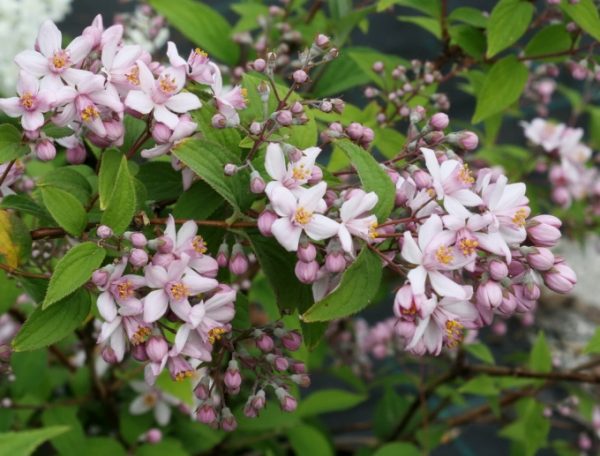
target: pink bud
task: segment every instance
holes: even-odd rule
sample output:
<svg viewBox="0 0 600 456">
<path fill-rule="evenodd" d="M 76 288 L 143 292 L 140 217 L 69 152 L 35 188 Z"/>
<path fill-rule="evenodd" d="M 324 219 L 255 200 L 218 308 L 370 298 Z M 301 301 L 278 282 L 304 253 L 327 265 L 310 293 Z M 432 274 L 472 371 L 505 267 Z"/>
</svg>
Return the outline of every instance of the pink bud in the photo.
<svg viewBox="0 0 600 456">
<path fill-rule="evenodd" d="M 493 324 L 491 328 L 493 333 L 498 336 L 502 336 L 506 334 L 507 330 L 507 326 L 505 322 L 502 320 L 498 320 Z"/>
<path fill-rule="evenodd" d="M 113 232 L 111 228 L 105 225 L 100 225 L 97 229 L 96 233 L 98 237 L 102 239 L 106 239 L 110 238 L 113 234 Z"/>
<path fill-rule="evenodd" d="M 249 128 L 250 132 L 254 135 L 258 135 L 261 133 L 262 129 L 262 125 L 258 122 L 254 121 L 255 122 L 252 122 Z"/>
<path fill-rule="evenodd" d="M 150 361 L 156 363 L 160 363 L 167 356 L 169 349 L 168 344 L 164 338 L 160 336 L 151 336 L 147 341 L 145 345 L 147 354 Z"/>
<path fill-rule="evenodd" d="M 497 282 L 490 280 L 485 283 L 478 286 L 476 293 L 476 297 L 478 304 L 484 306 L 488 308 L 495 308 L 499 306 L 502 302 L 503 297 L 502 288 Z"/>
<path fill-rule="evenodd" d="M 293 330 L 285 334 L 281 339 L 283 345 L 286 349 L 290 351 L 294 351 L 298 350 L 301 344 L 302 338 L 300 334 L 297 331 Z"/>
<path fill-rule="evenodd" d="M 578 443 L 579 449 L 583 451 L 589 451 L 592 447 L 593 443 L 591 439 L 587 433 L 583 432 L 579 434 Z M 575 0 L 570 0 L 571 5 L 572 4 L 577 3 L 573 1 Z"/>
<path fill-rule="evenodd" d="M 148 262 L 149 258 L 148 259 L 148 255 L 145 250 L 139 249 L 132 249 L 129 256 L 129 261 L 132 266 L 137 267 L 141 267 L 145 266 Z"/>
<path fill-rule="evenodd" d="M 272 338 L 267 334 L 266 333 L 262 333 L 255 341 L 257 346 L 262 352 L 267 353 L 272 351 L 274 347 L 274 342 Z"/>
<path fill-rule="evenodd" d="M 95 270 L 92 276 L 92 281 L 96 286 L 100 287 L 104 287 L 107 283 L 109 276 L 110 276 L 109 272 L 103 269 Z"/>
<path fill-rule="evenodd" d="M 321 48 L 325 48 L 329 45 L 330 41 L 329 37 L 325 36 L 327 35 L 320 34 L 316 37 L 315 42 L 316 46 L 320 47 Z"/>
<path fill-rule="evenodd" d="M 447 127 L 449 123 L 449 119 L 447 115 L 444 113 L 436 113 L 431 117 L 430 122 L 431 126 L 436 130 L 443 130 Z"/>
<path fill-rule="evenodd" d="M 217 263 L 219 267 L 223 268 L 227 267 L 229 259 L 229 248 L 227 243 L 223 242 L 219 247 L 219 248 L 216 259 Z"/>
<path fill-rule="evenodd" d="M 151 131 L 153 139 L 159 144 L 163 144 L 168 143 L 171 136 L 173 132 L 168 126 L 163 123 L 158 123 L 154 124 Z"/>
<path fill-rule="evenodd" d="M 166 254 L 170 253 L 173 249 L 174 245 L 173 246 L 173 241 L 170 237 L 164 236 L 162 236 L 157 239 L 157 250 L 159 253 Z"/>
<path fill-rule="evenodd" d="M 365 143 L 371 143 L 374 139 L 374 132 L 371 128 L 367 127 L 363 127 L 363 134 L 361 140 Z"/>
<path fill-rule="evenodd" d="M 302 374 L 306 373 L 306 367 L 304 363 L 296 361 L 297 362 L 293 362 L 291 366 L 291 371 L 295 374 Z"/>
<path fill-rule="evenodd" d="M 313 243 L 305 242 L 300 244 L 296 253 L 299 260 L 305 262 L 309 262 L 314 261 L 316 257 L 317 251 Z"/>
<path fill-rule="evenodd" d="M 277 111 L 275 115 L 275 119 L 280 125 L 284 126 L 288 126 L 292 124 L 293 120 L 293 116 L 290 110 L 281 110 Z"/>
<path fill-rule="evenodd" d="M 160 429 L 156 428 L 151 428 L 151 429 L 147 431 L 145 438 L 145 439 L 148 443 L 153 444 L 159 443 L 162 439 L 162 433 Z"/>
<path fill-rule="evenodd" d="M 257 224 L 258 228 L 262 235 L 268 237 L 272 236 L 271 228 L 273 224 L 278 218 L 276 214 L 272 211 L 267 209 L 267 210 L 262 211 L 257 220 Z"/>
<path fill-rule="evenodd" d="M 103 122 L 106 132 L 106 138 L 112 142 L 116 142 L 123 137 L 124 133 L 124 126 L 122 122 L 117 120 L 111 120 Z"/>
<path fill-rule="evenodd" d="M 364 129 L 362 125 L 356 122 L 352 122 L 346 129 L 346 133 L 350 139 L 354 140 L 358 140 L 362 137 Z"/>
<path fill-rule="evenodd" d="M 102 350 L 101 355 L 104 361 L 108 364 L 115 364 L 119 362 L 119 361 L 113 349 L 112 348 L 107 346 Z"/>
<path fill-rule="evenodd" d="M 470 151 L 476 149 L 478 145 L 478 138 L 476 134 L 470 131 L 464 131 L 459 134 L 458 142 L 465 150 Z"/>
<path fill-rule="evenodd" d="M 43 161 L 49 161 L 54 159 L 56 155 L 56 149 L 53 143 L 49 139 L 44 139 L 38 143 L 35 147 L 35 151 L 37 158 Z"/>
<path fill-rule="evenodd" d="M 541 220 L 539 215 L 530 220 L 527 226 L 527 233 L 530 239 L 536 246 L 547 247 L 553 247 L 557 243 L 561 236 L 561 233 L 557 226 L 545 222 L 542 220 L 548 220 L 554 223 L 554 220 L 545 218 Z"/>
<path fill-rule="evenodd" d="M 557 263 L 554 267 L 544 274 L 544 282 L 546 286 L 557 293 L 562 293 L 560 294 L 568 293 L 573 287 L 577 281 L 576 274 L 570 267 L 563 263 Z"/>
<path fill-rule="evenodd" d="M 492 260 L 489 264 L 489 271 L 490 275 L 493 280 L 499 281 L 507 277 L 508 273 L 508 269 L 507 264 L 503 262 L 498 260 Z"/>
<path fill-rule="evenodd" d="M 238 170 L 238 167 L 235 165 L 231 163 L 227 163 L 224 167 L 224 174 L 228 176 L 232 176 L 236 174 Z"/>
<path fill-rule="evenodd" d="M 222 410 L 221 429 L 227 432 L 231 432 L 235 430 L 238 425 L 237 421 L 235 417 L 231 412 L 229 408 L 225 407 Z"/>
<path fill-rule="evenodd" d="M 210 392 L 210 378 L 206 376 L 201 379 L 201 380 L 194 390 L 194 394 L 197 398 L 201 400 L 205 400 L 208 399 Z"/>
<path fill-rule="evenodd" d="M 551 194 L 551 198 L 555 203 L 564 208 L 568 208 L 572 203 L 572 199 L 571 194 L 568 188 L 563 186 L 560 186 L 553 188 Z"/>
<path fill-rule="evenodd" d="M 300 84 L 304 84 L 308 79 L 308 74 L 304 71 L 300 69 L 296 70 L 293 74 L 293 79 L 295 83 Z"/>
<path fill-rule="evenodd" d="M 146 352 L 145 347 L 142 343 L 137 345 L 133 345 L 131 349 L 131 353 L 134 359 L 140 362 L 144 362 L 148 360 L 148 356 Z"/>
<path fill-rule="evenodd" d="M 66 153 L 66 157 L 67 161 L 71 164 L 80 164 L 84 163 L 87 155 L 85 148 L 80 143 L 74 147 L 67 148 Z"/>
<path fill-rule="evenodd" d="M 265 70 L 266 66 L 266 61 L 260 57 L 253 62 L 254 71 L 255 70 L 258 72 L 262 72 Z"/>
<path fill-rule="evenodd" d="M 233 274 L 237 275 L 241 275 L 247 272 L 249 264 L 247 256 L 244 253 L 242 247 L 238 244 L 233 245 L 231 261 L 230 259 L 229 264 L 229 269 Z"/>
<path fill-rule="evenodd" d="M 289 365 L 289 364 L 286 358 L 280 356 L 276 356 L 274 359 L 273 364 L 276 370 L 280 371 L 284 371 L 288 369 Z"/>
<path fill-rule="evenodd" d="M 262 410 L 265 406 L 266 403 L 265 394 L 264 390 L 259 390 L 255 395 L 250 397 L 249 401 L 254 409 L 257 410 Z"/>
<path fill-rule="evenodd" d="M 308 184 L 311 185 L 315 185 L 319 183 L 323 178 L 323 173 L 321 168 L 317 165 L 314 165 L 312 169 L 310 179 L 309 177 Z"/>
<path fill-rule="evenodd" d="M 224 378 L 224 383 L 228 390 L 230 394 L 236 394 L 239 392 L 242 381 L 237 362 L 235 360 L 231 360 L 225 373 Z"/>
<path fill-rule="evenodd" d="M 295 398 L 290 395 L 282 387 L 278 387 L 275 392 L 280 402 L 281 409 L 287 412 L 291 412 L 295 410 L 297 406 L 297 402 Z"/>
<path fill-rule="evenodd" d="M 319 268 L 319 264 L 315 261 L 308 262 L 298 261 L 295 267 L 295 273 L 297 277 L 302 283 L 309 284 L 313 283 L 317 278 Z"/>
<path fill-rule="evenodd" d="M 142 248 L 146 246 L 147 242 L 146 236 L 143 233 L 139 232 L 135 232 L 131 234 L 129 239 L 134 247 L 138 248 Z"/>
<path fill-rule="evenodd" d="M 311 382 L 309 376 L 305 374 L 294 374 L 290 376 L 290 380 L 297 384 L 301 387 L 305 388 L 309 387 Z"/>
<path fill-rule="evenodd" d="M 206 424 L 211 424 L 217 419 L 216 412 L 211 402 L 207 402 L 198 409 L 197 414 L 197 418 L 199 422 Z"/>
<path fill-rule="evenodd" d="M 384 63 L 381 61 L 375 61 L 372 66 L 372 70 L 377 73 L 380 73 L 384 71 Z"/>
<path fill-rule="evenodd" d="M 418 169 L 414 172 L 412 176 L 415 183 L 418 189 L 426 189 L 432 186 L 432 178 L 428 173 L 423 170 Z"/>
<path fill-rule="evenodd" d="M 251 174 L 250 179 L 250 189 L 252 193 L 258 194 L 262 193 L 265 189 L 266 185 L 265 182 L 258 171 L 254 170 Z"/>
<path fill-rule="evenodd" d="M 512 315 L 515 311 L 517 307 L 518 303 L 515 297 L 512 293 L 506 293 L 502 300 L 502 302 L 498 308 L 501 313 L 508 316 Z"/>
<path fill-rule="evenodd" d="M 330 273 L 335 273 L 343 271 L 346 267 L 346 261 L 343 253 L 339 251 L 337 252 L 331 252 L 326 255 L 325 260 L 325 267 Z"/>
<path fill-rule="evenodd" d="M 539 271 L 546 271 L 550 269 L 554 265 L 555 259 L 553 253 L 547 248 L 539 247 L 535 248 L 535 252 L 527 255 L 527 261 L 530 266 L 535 269 Z"/>
</svg>

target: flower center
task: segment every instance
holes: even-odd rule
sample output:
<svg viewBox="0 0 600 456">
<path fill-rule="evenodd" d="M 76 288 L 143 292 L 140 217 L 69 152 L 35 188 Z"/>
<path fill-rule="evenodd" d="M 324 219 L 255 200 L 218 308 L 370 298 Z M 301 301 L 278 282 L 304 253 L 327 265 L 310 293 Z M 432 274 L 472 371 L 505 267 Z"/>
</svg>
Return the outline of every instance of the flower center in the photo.
<svg viewBox="0 0 600 456">
<path fill-rule="evenodd" d="M 179 301 L 184 299 L 188 297 L 189 295 L 189 291 L 185 285 L 181 282 L 177 282 L 170 285 L 169 290 L 171 296 L 174 300 Z"/>
<path fill-rule="evenodd" d="M 377 230 L 378 224 L 377 222 L 373 222 L 369 227 L 368 235 L 370 239 L 375 239 L 379 237 L 379 234 Z"/>
<path fill-rule="evenodd" d="M 468 256 L 474 254 L 476 249 L 477 248 L 479 244 L 477 240 L 468 238 L 464 238 L 466 239 L 462 239 L 459 243 L 459 249 L 462 251 L 463 255 Z"/>
<path fill-rule="evenodd" d="M 143 403 L 149 407 L 154 407 L 157 402 L 157 397 L 155 393 L 148 393 L 143 396 Z"/>
<path fill-rule="evenodd" d="M 298 165 L 293 167 L 292 174 L 294 179 L 297 180 L 303 180 L 308 179 L 311 175 L 313 173 L 306 168 L 304 164 L 300 164 Z"/>
<path fill-rule="evenodd" d="M 59 71 L 64 69 L 68 66 L 70 62 L 70 58 L 68 52 L 64 50 L 60 50 L 55 52 L 51 60 L 52 65 L 54 69 Z"/>
<path fill-rule="evenodd" d="M 474 184 L 475 180 L 469 167 L 468 164 L 463 164 L 458 174 L 459 179 L 464 183 L 469 185 Z"/>
<path fill-rule="evenodd" d="M 139 328 L 133 334 L 130 339 L 132 344 L 134 345 L 138 345 L 145 342 L 148 337 L 150 336 L 151 332 L 151 328 L 147 326 L 139 326 Z"/>
<path fill-rule="evenodd" d="M 413 316 L 417 313 L 417 309 L 414 301 L 412 301 L 411 304 L 412 305 L 408 308 L 401 307 L 400 310 L 401 314 L 405 316 Z"/>
<path fill-rule="evenodd" d="M 91 105 L 88 105 L 83 109 L 81 113 L 81 120 L 87 123 L 91 122 L 99 118 L 100 114 L 98 110 L 95 106 Z"/>
<path fill-rule="evenodd" d="M 308 211 L 302 207 L 298 207 L 300 208 L 297 208 L 295 214 L 294 219 L 298 224 L 303 225 L 309 223 L 312 218 L 312 212 Z"/>
<path fill-rule="evenodd" d="M 128 280 L 125 281 L 120 283 L 119 283 L 116 288 L 117 288 L 117 292 L 118 298 L 123 299 L 128 298 L 133 296 L 134 290 L 133 284 Z"/>
<path fill-rule="evenodd" d="M 222 336 L 227 332 L 225 328 L 221 328 L 217 327 L 210 330 L 209 329 L 208 336 L 209 342 L 213 345 L 216 341 L 221 340 Z"/>
<path fill-rule="evenodd" d="M 456 320 L 448 320 L 445 325 L 445 331 L 447 339 L 447 346 L 450 348 L 454 348 L 463 340 L 464 336 L 464 331 L 463 333 L 464 326 Z"/>
<path fill-rule="evenodd" d="M 177 382 L 181 382 L 188 378 L 192 377 L 193 373 L 193 371 L 189 370 L 182 370 L 184 371 L 177 372 L 175 375 L 175 379 Z"/>
<path fill-rule="evenodd" d="M 527 212 L 524 208 L 520 208 L 520 209 L 516 211 L 515 215 L 513 216 L 512 221 L 517 226 L 521 227 L 525 226 L 525 220 L 527 216 Z"/>
<path fill-rule="evenodd" d="M 171 77 L 167 74 L 163 75 L 159 78 L 159 86 L 161 91 L 166 94 L 171 94 L 176 91 L 177 87 L 176 83 L 175 78 Z"/>
<path fill-rule="evenodd" d="M 454 258 L 450 249 L 446 246 L 442 245 L 437 250 L 435 254 L 437 261 L 441 264 L 447 265 L 452 262 Z"/>
<path fill-rule="evenodd" d="M 200 48 L 195 48 L 194 52 L 198 57 L 207 58 L 209 54 Z"/>
<path fill-rule="evenodd" d="M 203 237 L 198 235 L 193 238 L 192 242 L 192 246 L 195 252 L 202 254 L 206 253 L 207 249 L 207 247 Z"/>
<path fill-rule="evenodd" d="M 248 103 L 248 90 L 245 88 L 241 88 L 240 90 L 243 100 L 244 103 Z"/>
<path fill-rule="evenodd" d="M 129 83 L 135 86 L 139 86 L 140 85 L 139 74 L 139 69 L 137 65 L 133 67 L 132 67 L 130 72 L 125 74 L 125 76 Z"/>
<path fill-rule="evenodd" d="M 29 111 L 33 110 L 35 106 L 35 102 L 36 100 L 35 96 L 30 93 L 31 92 L 26 92 L 21 96 L 20 101 L 21 106 L 25 109 Z"/>
</svg>

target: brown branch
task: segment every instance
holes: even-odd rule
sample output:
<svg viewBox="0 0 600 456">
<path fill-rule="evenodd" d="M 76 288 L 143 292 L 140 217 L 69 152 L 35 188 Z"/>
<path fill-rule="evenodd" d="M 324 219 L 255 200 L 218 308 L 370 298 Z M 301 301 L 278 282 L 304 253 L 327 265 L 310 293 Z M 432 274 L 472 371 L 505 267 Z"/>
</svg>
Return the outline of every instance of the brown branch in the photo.
<svg viewBox="0 0 600 456">
<path fill-rule="evenodd" d="M 226 229 L 231 228 L 248 228 L 257 227 L 256 222 L 251 221 L 243 222 L 234 222 L 230 223 L 226 221 L 218 220 L 191 220 L 199 226 L 207 226 L 218 227 Z M 168 220 L 167 218 L 154 218 L 150 219 L 149 223 L 153 225 L 159 225 L 166 224 Z M 181 224 L 186 223 L 189 219 L 175 219 L 175 224 Z"/>
<path fill-rule="evenodd" d="M 0 269 L 5 271 L 10 274 L 31 278 L 39 278 L 46 279 L 50 277 L 49 275 L 30 272 L 28 271 L 23 271 L 12 267 L 2 263 L 0 263 Z"/>
<path fill-rule="evenodd" d="M 505 376 L 525 378 L 550 380 L 596 384 L 600 384 L 600 375 L 594 374 L 583 373 L 572 371 L 537 372 L 515 367 L 477 365 L 465 367 L 466 374 L 474 374 L 480 373 L 492 376 Z"/>
<path fill-rule="evenodd" d="M 14 165 L 16 163 L 16 159 L 10 161 L 7 167 L 4 172 L 0 178 L 0 186 L 3 184 L 9 173 L 11 169 Z"/>
</svg>

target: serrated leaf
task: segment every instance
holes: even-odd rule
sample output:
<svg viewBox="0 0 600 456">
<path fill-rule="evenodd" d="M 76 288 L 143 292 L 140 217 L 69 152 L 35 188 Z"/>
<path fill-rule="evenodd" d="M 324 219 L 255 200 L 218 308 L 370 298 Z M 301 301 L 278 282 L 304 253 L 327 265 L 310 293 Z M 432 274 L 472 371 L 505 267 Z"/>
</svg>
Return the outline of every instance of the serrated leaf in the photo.
<svg viewBox="0 0 600 456">
<path fill-rule="evenodd" d="M 22 135 L 16 127 L 10 124 L 2 124 L 0 127 L 0 164 L 19 158 L 27 154 L 30 150 L 28 146 L 23 144 L 22 139 Z"/>
<path fill-rule="evenodd" d="M 537 454 L 538 450 L 546 446 L 548 436 L 550 429 L 550 421 L 543 414 L 545 405 L 533 398 L 526 398 L 519 401 L 516 408 L 517 412 L 517 419 L 512 423 L 503 428 L 498 435 L 510 439 L 518 445 L 514 454 L 526 456 L 532 456 Z"/>
<path fill-rule="evenodd" d="M 254 198 L 249 191 L 249 173 L 243 170 L 232 176 L 225 176 L 223 167 L 228 163 L 240 164 L 240 156 L 231 150 L 216 143 L 201 139 L 192 139 L 178 143 L 171 152 L 181 161 L 198 175 L 219 194 L 233 207 L 239 211 L 248 208 Z"/>
<path fill-rule="evenodd" d="M 592 0 L 581 0 L 574 4 L 566 0 L 562 0 L 560 7 L 564 12 L 570 16 L 573 21 L 587 33 L 597 40 L 600 40 L 600 19 L 598 9 Z"/>
<path fill-rule="evenodd" d="M 70 334 L 83 322 L 90 312 L 90 296 L 86 290 L 80 289 L 44 310 L 41 306 L 37 307 L 22 326 L 12 343 L 14 351 L 26 351 L 48 346 L 54 344 Z"/>
<path fill-rule="evenodd" d="M 28 257 L 31 251 L 31 246 L 32 242 L 28 227 L 23 222 L 16 214 L 5 210 L 0 210 L 0 262 L 6 263 L 9 266 L 15 268 Z"/>
<path fill-rule="evenodd" d="M 393 183 L 387 174 L 380 165 L 367 151 L 348 140 L 336 141 L 336 145 L 341 148 L 357 171 L 363 185 L 363 189 L 368 192 L 372 191 L 376 193 L 378 197 L 378 202 L 372 212 L 377 216 L 378 223 L 383 223 L 387 218 L 394 207 L 395 193 L 395 188 Z"/>
<path fill-rule="evenodd" d="M 490 15 L 487 27 L 488 35 L 488 45 L 487 54 L 488 58 L 492 57 L 513 44 L 525 33 L 533 16 L 534 8 L 533 4 L 524 0 L 500 0 L 493 9 Z"/>
<path fill-rule="evenodd" d="M 110 227 L 116 234 L 120 234 L 124 232 L 130 224 L 136 209 L 136 189 L 134 179 L 131 175 L 126 157 L 122 155 L 120 164 L 113 183 L 112 193 L 108 200 L 106 208 L 102 215 L 101 223 Z"/>
<path fill-rule="evenodd" d="M 309 395 L 300 402 L 297 412 L 299 416 L 304 417 L 319 415 L 325 413 L 348 410 L 365 401 L 368 397 L 364 395 L 337 389 L 324 389 Z"/>
<path fill-rule="evenodd" d="M 0 454 L 15 456 L 28 456 L 32 454 L 36 448 L 46 441 L 52 438 L 62 434 L 69 430 L 69 426 L 51 426 L 40 429 L 16 432 L 0 433 Z"/>
<path fill-rule="evenodd" d="M 22 213 L 26 213 L 43 220 L 51 220 L 50 214 L 49 214 L 36 202 L 29 196 L 24 194 L 5 195 L 0 203 L 0 209 L 13 209 Z"/>
<path fill-rule="evenodd" d="M 544 333 L 540 331 L 534 343 L 530 353 L 529 368 L 538 372 L 550 372 L 552 368 L 552 356 L 549 347 L 548 347 Z"/>
<path fill-rule="evenodd" d="M 481 343 L 474 343 L 468 344 L 463 345 L 463 349 L 469 353 L 476 358 L 486 363 L 491 364 L 495 364 L 495 360 L 493 355 L 489 348 L 485 344 Z"/>
<path fill-rule="evenodd" d="M 525 47 L 525 55 L 528 57 L 534 57 L 547 54 L 562 52 L 567 50 L 571 47 L 572 39 L 564 24 L 553 24 L 542 29 L 534 35 Z"/>
<path fill-rule="evenodd" d="M 518 100 L 527 82 L 528 76 L 528 72 L 527 67 L 514 56 L 508 56 L 494 64 L 487 74 L 480 90 L 478 91 L 476 107 L 472 122 L 477 123 L 493 115 L 502 111 Z"/>
<path fill-rule="evenodd" d="M 67 168 L 64 167 L 55 169 L 45 174 L 38 186 L 40 188 L 54 187 L 64 191 L 72 195 L 83 205 L 87 204 L 91 194 L 91 186 L 87 179 L 80 173 L 71 167 Z"/>
<path fill-rule="evenodd" d="M 70 235 L 79 236 L 87 226 L 87 214 L 84 207 L 78 199 L 70 193 L 57 187 L 47 186 L 40 189 L 43 201 L 46 208 L 58 225 L 65 229 Z"/>
<path fill-rule="evenodd" d="M 316 303 L 301 316 L 305 322 L 328 321 L 349 316 L 358 312 L 367 306 L 374 297 L 378 290 L 382 275 L 382 266 L 380 258 L 368 248 L 364 247 L 358 257 L 344 273 L 339 285 L 328 295 L 320 301 Z"/>
<path fill-rule="evenodd" d="M 240 51 L 238 46 L 232 38 L 232 28 L 224 17 L 219 14 L 216 10 L 203 3 L 190 0 L 178 0 L 174 2 L 170 0 L 149 0 L 150 5 L 160 13 L 165 16 L 169 23 L 176 28 L 185 36 L 196 45 L 204 49 L 219 59 L 232 66 L 237 63 Z M 182 55 L 187 55 L 187 52 L 182 52 Z"/>
<path fill-rule="evenodd" d="M 100 209 L 105 210 L 112 195 L 115 180 L 120 167 L 121 162 L 123 155 L 122 153 L 115 149 L 108 149 L 103 154 L 101 158 L 101 166 L 100 164 L 98 187 Z"/>
<path fill-rule="evenodd" d="M 95 270 L 99 268 L 106 255 L 106 251 L 102 248 L 92 242 L 85 242 L 75 246 L 67 252 L 65 256 L 58 261 L 48 287 L 43 305 L 44 309 L 54 304 L 72 293 L 87 282 Z"/>
<path fill-rule="evenodd" d="M 441 28 L 439 19 L 421 16 L 398 16 L 398 20 L 401 22 L 411 23 L 420 27 L 429 32 L 436 38 L 439 40 L 442 36 Z"/>
</svg>

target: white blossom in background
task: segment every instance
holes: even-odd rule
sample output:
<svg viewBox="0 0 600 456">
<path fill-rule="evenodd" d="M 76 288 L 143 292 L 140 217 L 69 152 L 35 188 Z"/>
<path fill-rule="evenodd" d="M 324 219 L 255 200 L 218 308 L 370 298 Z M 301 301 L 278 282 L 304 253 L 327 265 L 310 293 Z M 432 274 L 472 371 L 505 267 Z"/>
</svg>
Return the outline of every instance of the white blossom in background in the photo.
<svg viewBox="0 0 600 456">
<path fill-rule="evenodd" d="M 22 50 L 33 46 L 39 28 L 44 20 L 49 19 L 59 23 L 71 9 L 71 0 L 0 0 L 0 41 L 2 45 L 0 49 L 0 94 L 13 96 L 18 74 L 18 68 L 13 62 L 14 56 Z"/>
</svg>

